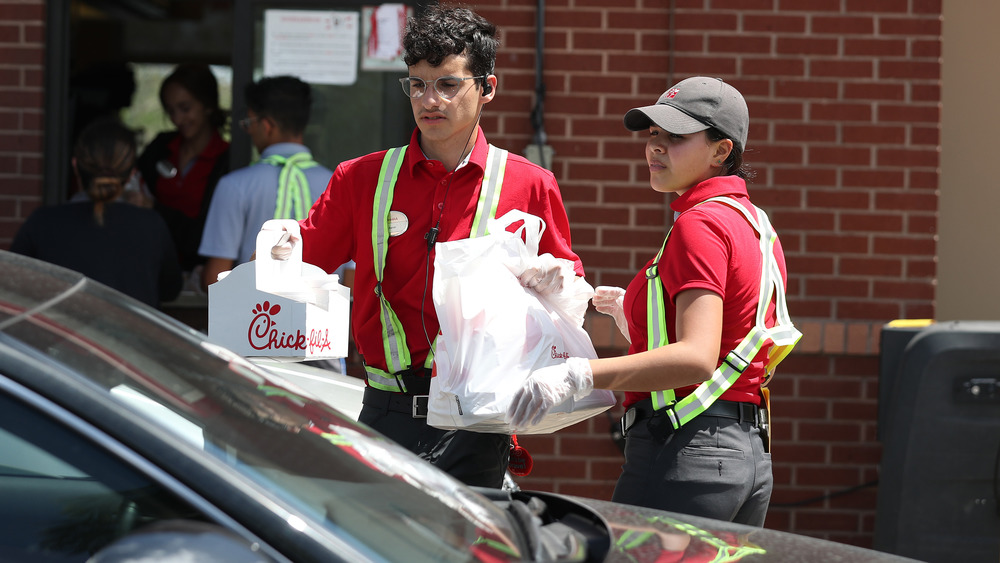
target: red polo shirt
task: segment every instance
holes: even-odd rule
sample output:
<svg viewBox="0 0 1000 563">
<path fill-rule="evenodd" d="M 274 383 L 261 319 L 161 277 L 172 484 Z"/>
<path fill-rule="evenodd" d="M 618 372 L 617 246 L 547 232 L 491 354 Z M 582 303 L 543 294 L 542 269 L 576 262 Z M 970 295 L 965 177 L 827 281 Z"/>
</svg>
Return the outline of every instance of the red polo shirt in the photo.
<svg viewBox="0 0 1000 563">
<path fill-rule="evenodd" d="M 724 204 L 710 203 L 695 207 L 699 203 L 716 196 L 731 196 L 748 208 L 752 209 L 744 181 L 736 176 L 714 177 L 697 185 L 675 200 L 670 206 L 679 215 L 675 222 L 660 260 L 658 270 L 668 301 L 666 305 L 668 342 L 676 342 L 676 296 L 684 290 L 700 288 L 720 295 L 723 299 L 723 324 L 719 362 L 741 342 L 755 324 L 762 262 L 757 234 L 742 215 Z M 647 303 L 646 269 L 652 264 L 652 258 L 629 285 L 624 300 L 631 340 L 630 354 L 646 351 L 648 334 L 646 319 Z M 745 372 L 720 398 L 724 400 L 759 403 L 759 389 L 763 378 L 766 355 L 771 345 L 765 345 Z M 651 394 L 626 391 L 623 403 L 626 408 Z M 784 281 L 787 277 L 782 247 L 779 240 L 775 245 L 775 253 Z M 769 308 L 767 326 L 773 326 L 776 321 L 773 301 Z M 678 398 L 688 395 L 696 388 L 692 386 L 675 390 Z"/>
<path fill-rule="evenodd" d="M 425 235 L 440 219 L 438 242 L 467 238 L 471 231 L 488 151 L 486 138 L 480 128 L 475 146 L 467 164 L 451 174 L 440 161 L 425 158 L 418 144 L 419 129 L 414 132 L 396 183 L 391 209 L 396 219 L 394 225 L 406 224 L 405 230 L 389 238 L 382 290 L 402 324 L 414 367 L 422 366 L 430 346 L 439 329 L 432 298 L 434 250 L 428 251 Z M 379 302 L 374 292 L 376 281 L 374 267 L 372 237 L 373 206 L 377 182 L 385 150 L 342 163 L 337 167 L 326 190 L 301 223 L 304 261 L 331 272 L 352 258 L 356 263 L 352 320 L 355 342 L 367 365 L 387 370 L 383 349 Z M 514 208 L 540 217 L 547 223 L 538 251 L 574 261 L 577 275 L 583 275 L 582 262 L 572 250 L 568 220 L 556 181 L 552 173 L 510 152 L 496 214 L 498 218 Z"/>
<path fill-rule="evenodd" d="M 199 215 L 210 175 L 219 157 L 228 149 L 229 144 L 215 131 L 212 137 L 205 149 L 194 159 L 185 171 L 179 170 L 177 174 L 171 178 L 160 176 L 152 189 L 157 199 L 162 205 L 178 210 L 188 217 L 194 218 Z M 168 144 L 169 160 L 174 166 L 178 167 L 180 145 L 182 140 L 180 135 L 176 135 Z"/>
</svg>

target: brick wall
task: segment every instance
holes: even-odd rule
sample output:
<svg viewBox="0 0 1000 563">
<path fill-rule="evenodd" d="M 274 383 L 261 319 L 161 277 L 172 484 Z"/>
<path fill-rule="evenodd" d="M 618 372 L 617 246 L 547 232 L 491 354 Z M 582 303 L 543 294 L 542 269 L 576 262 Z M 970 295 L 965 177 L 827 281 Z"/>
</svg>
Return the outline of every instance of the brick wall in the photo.
<svg viewBox="0 0 1000 563">
<path fill-rule="evenodd" d="M 3 187 L 0 191 L 0 248 L 7 248 L 24 218 L 42 201 L 42 179 L 44 80 L 43 72 L 44 50 L 44 0 L 0 0 L 0 183 Z"/>
<path fill-rule="evenodd" d="M 594 284 L 625 285 L 660 245 L 667 220 L 666 199 L 649 189 L 640 136 L 625 132 L 620 120 L 628 108 L 652 103 L 670 84 L 697 73 L 718 76 L 734 84 L 746 96 L 752 115 L 747 160 L 758 172 L 750 196 L 769 213 L 782 239 L 788 260 L 790 309 L 805 335 L 797 350 L 785 361 L 772 387 L 776 437 L 774 453 L 775 492 L 767 526 L 859 545 L 872 545 L 880 447 L 876 439 L 879 331 L 892 318 L 933 318 L 940 109 L 941 0 L 545 0 L 545 128 L 555 152 L 554 167 L 571 219 L 574 243 Z M 499 95 L 483 116 L 492 141 L 516 151 L 532 142 L 528 114 L 534 101 L 536 0 L 480 0 L 473 7 L 501 25 L 503 43 L 498 63 Z M 536 460 L 532 475 L 519 481 L 526 487 L 609 498 L 623 458 L 607 434 L 613 417 L 600 417 L 550 436 L 521 438 Z M 621 353 L 625 344 L 609 319 L 596 316 L 587 325 L 602 355 Z"/>
</svg>

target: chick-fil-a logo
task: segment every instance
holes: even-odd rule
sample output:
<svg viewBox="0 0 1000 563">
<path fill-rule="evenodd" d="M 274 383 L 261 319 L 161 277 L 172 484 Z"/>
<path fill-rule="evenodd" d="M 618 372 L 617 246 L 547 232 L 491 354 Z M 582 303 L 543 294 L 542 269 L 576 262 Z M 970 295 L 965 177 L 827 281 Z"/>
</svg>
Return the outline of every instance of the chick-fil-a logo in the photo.
<svg viewBox="0 0 1000 563">
<path fill-rule="evenodd" d="M 328 329 L 319 330 L 315 329 L 309 331 L 308 337 L 298 329 L 293 333 L 280 331 L 276 328 L 277 322 L 275 318 L 281 310 L 280 305 L 276 303 L 272 305 L 268 300 L 255 305 L 251 312 L 253 316 L 248 329 L 248 343 L 254 350 L 307 350 L 312 353 L 331 349 Z"/>
<path fill-rule="evenodd" d="M 571 356 L 566 352 L 558 352 L 557 347 L 552 345 L 551 350 L 551 358 L 556 359 L 567 359 Z"/>
</svg>

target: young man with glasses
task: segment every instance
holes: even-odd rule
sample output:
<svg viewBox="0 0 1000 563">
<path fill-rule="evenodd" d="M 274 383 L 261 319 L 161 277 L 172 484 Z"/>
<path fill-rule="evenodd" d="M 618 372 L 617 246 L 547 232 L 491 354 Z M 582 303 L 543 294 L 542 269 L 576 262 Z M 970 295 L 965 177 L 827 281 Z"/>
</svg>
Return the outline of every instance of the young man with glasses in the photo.
<svg viewBox="0 0 1000 563">
<path fill-rule="evenodd" d="M 547 226 L 541 241 L 539 266 L 521 276 L 521 283 L 543 293 L 561 287 L 563 280 L 553 257 L 573 261 L 577 275 L 583 275 L 582 263 L 571 248 L 568 220 L 555 178 L 551 173 L 519 156 L 490 146 L 478 124 L 483 107 L 497 95 L 497 79 L 493 72 L 498 43 L 496 26 L 468 9 L 437 5 L 409 22 L 402 43 L 409 76 L 401 80 L 404 94 L 409 97 L 417 128 L 407 146 L 375 153 L 339 164 L 326 191 L 300 226 L 303 260 L 331 271 L 348 258 L 356 261 L 353 336 L 364 361 L 368 383 L 359 419 L 471 486 L 501 487 L 512 443 L 508 435 L 439 430 L 426 424 L 426 402 L 433 359 L 433 343 L 439 327 L 432 297 L 434 242 L 468 238 L 480 207 L 498 217 L 515 208 L 541 217 Z M 483 206 L 480 197 L 498 193 L 499 197 Z M 272 254 L 287 254 L 289 242 L 275 248 Z"/>
<path fill-rule="evenodd" d="M 257 162 L 223 176 L 216 187 L 208 212 L 199 251 L 206 260 L 202 280 L 203 289 L 217 280 L 218 274 L 249 260 L 255 251 L 256 237 L 263 222 L 272 219 L 303 219 L 312 205 L 323 192 L 332 174 L 332 170 L 315 162 L 309 150 L 303 143 L 303 135 L 309 120 L 312 98 L 310 85 L 293 76 L 274 76 L 247 85 L 245 92 L 248 116 L 238 121 L 241 129 L 249 135 L 261 158 Z"/>
</svg>

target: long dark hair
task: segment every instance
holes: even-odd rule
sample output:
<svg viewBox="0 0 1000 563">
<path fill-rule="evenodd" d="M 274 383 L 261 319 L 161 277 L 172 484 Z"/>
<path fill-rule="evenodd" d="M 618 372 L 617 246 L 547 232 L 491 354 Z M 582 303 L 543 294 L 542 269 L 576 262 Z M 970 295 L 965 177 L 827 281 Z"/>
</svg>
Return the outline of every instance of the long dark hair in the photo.
<svg viewBox="0 0 1000 563">
<path fill-rule="evenodd" d="M 136 145 L 135 134 L 114 117 L 105 117 L 97 120 L 86 126 L 79 136 L 74 149 L 75 167 L 84 190 L 94 203 L 94 217 L 99 225 L 103 225 L 105 204 L 119 197 L 134 170 L 136 159 Z"/>
<path fill-rule="evenodd" d="M 756 172 L 749 165 L 744 162 L 743 155 L 743 149 L 735 141 L 733 148 L 724 162 L 720 176 L 733 175 L 737 176 L 747 182 L 752 181 L 756 176 Z M 712 127 L 706 130 L 706 134 L 709 141 L 714 142 L 731 138 L 716 128 Z"/>
</svg>

